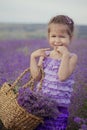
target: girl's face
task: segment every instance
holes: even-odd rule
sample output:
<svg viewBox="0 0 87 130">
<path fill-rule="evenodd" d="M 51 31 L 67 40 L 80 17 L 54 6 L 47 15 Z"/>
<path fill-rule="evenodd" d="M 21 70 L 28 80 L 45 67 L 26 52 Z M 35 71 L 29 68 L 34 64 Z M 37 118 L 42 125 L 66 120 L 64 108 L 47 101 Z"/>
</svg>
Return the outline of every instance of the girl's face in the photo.
<svg viewBox="0 0 87 130">
<path fill-rule="evenodd" d="M 50 46 L 54 49 L 59 47 L 57 46 L 63 46 L 68 47 L 70 43 L 71 39 L 70 35 L 68 33 L 68 26 L 67 25 L 59 24 L 51 24 L 50 27 L 50 31 L 48 35 L 49 45 L 50 43 Z"/>
</svg>

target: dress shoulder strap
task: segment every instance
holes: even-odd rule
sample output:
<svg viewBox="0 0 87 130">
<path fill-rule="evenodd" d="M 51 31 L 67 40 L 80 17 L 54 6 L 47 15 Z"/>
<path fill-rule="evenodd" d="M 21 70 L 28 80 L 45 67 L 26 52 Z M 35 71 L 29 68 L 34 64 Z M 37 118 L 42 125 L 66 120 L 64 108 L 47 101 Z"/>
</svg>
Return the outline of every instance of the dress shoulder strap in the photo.
<svg viewBox="0 0 87 130">
<path fill-rule="evenodd" d="M 42 65 L 44 58 L 42 55 L 39 59 L 38 66 L 42 66 Z M 50 51 L 45 51 L 46 55 L 49 56 L 50 55 Z"/>
<path fill-rule="evenodd" d="M 46 55 L 49 56 L 50 55 L 50 51 L 45 51 Z"/>
<path fill-rule="evenodd" d="M 42 65 L 44 58 L 42 55 L 39 59 L 38 64 L 38 66 L 42 66 Z"/>
</svg>

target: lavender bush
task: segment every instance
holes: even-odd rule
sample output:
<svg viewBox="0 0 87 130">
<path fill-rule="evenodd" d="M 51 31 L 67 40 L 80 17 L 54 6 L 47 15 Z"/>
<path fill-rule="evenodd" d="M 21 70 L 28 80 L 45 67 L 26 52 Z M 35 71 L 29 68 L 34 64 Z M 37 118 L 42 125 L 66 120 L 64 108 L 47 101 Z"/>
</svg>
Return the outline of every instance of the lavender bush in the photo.
<svg viewBox="0 0 87 130">
<path fill-rule="evenodd" d="M 30 113 L 37 116 L 42 118 L 49 117 L 56 118 L 59 113 L 58 108 L 58 103 L 52 99 L 50 95 L 44 94 L 42 92 L 38 91 L 34 91 L 30 90 L 29 86 L 28 88 L 20 88 L 19 90 L 19 94 L 17 99 L 20 106 L 22 107 Z"/>
<path fill-rule="evenodd" d="M 79 130 L 87 130 L 87 119 L 82 118 L 78 117 L 75 117 L 74 120 L 78 125 L 79 128 L 80 126 Z"/>
<path fill-rule="evenodd" d="M 21 72 L 28 67 L 29 67 L 30 53 L 34 50 L 43 47 L 48 47 L 47 40 L 43 39 L 38 40 L 34 39 L 35 40 L 8 40 L 0 41 L 0 85 L 1 87 L 4 82 L 14 83 L 12 82 L 19 76 Z M 70 48 L 72 52 L 76 52 L 78 56 L 78 62 L 75 73 L 75 81 L 74 92 L 72 96 L 72 100 L 71 105 L 69 111 L 70 109 L 70 113 L 69 124 L 67 130 L 77 130 L 86 126 L 83 126 L 87 124 L 87 55 L 86 57 L 87 51 L 87 40 L 86 38 L 84 39 L 78 39 L 72 42 L 74 43 L 71 44 L 71 48 Z M 85 124 L 83 123 L 82 122 L 82 126 L 74 121 L 74 120 L 77 116 L 78 117 L 85 120 Z M 26 74 L 24 77 L 22 82 L 20 82 L 20 86 L 22 86 L 22 84 L 26 84 L 25 83 L 29 78 L 28 79 L 29 75 L 30 74 Z"/>
</svg>

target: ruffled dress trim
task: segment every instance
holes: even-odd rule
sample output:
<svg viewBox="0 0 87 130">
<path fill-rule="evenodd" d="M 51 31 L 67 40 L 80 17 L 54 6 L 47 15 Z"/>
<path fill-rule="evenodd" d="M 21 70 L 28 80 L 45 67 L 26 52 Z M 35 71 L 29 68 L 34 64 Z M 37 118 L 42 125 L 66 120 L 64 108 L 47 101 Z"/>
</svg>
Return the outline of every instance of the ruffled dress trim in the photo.
<svg viewBox="0 0 87 130">
<path fill-rule="evenodd" d="M 62 60 L 53 59 L 48 56 L 49 57 L 46 57 L 43 61 L 43 67 L 45 74 L 44 81 L 43 79 L 42 89 L 43 93 L 50 94 L 53 98 L 53 99 L 57 101 L 59 106 L 61 106 L 61 105 L 65 107 L 65 106 L 68 107 L 70 103 L 70 99 L 73 91 L 73 86 L 74 82 L 73 78 L 73 74 L 66 80 L 62 82 L 62 81 L 59 80 L 58 75 L 58 71 L 61 61 Z M 39 82 L 38 85 L 39 87 Z"/>
</svg>

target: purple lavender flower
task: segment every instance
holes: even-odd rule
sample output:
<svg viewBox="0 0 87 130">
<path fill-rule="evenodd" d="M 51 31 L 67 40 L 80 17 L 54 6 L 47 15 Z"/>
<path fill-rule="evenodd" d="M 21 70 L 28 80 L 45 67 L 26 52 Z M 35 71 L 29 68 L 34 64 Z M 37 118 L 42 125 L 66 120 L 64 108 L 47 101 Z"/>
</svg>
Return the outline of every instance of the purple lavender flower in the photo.
<svg viewBox="0 0 87 130">
<path fill-rule="evenodd" d="M 37 116 L 42 117 L 53 117 L 53 118 L 57 117 L 59 113 L 58 109 L 58 105 L 57 102 L 52 99 L 49 95 L 38 92 L 31 91 L 29 88 L 20 88 L 19 90 L 19 94 L 17 100 L 20 106 L 27 110 L 29 112 Z"/>
<path fill-rule="evenodd" d="M 22 71 L 28 67 L 29 67 L 29 61 L 31 52 L 39 48 L 49 47 L 49 46 L 46 39 L 36 39 L 32 40 L 5 40 L 1 41 L 0 39 L 0 88 L 5 81 L 6 81 L 10 83 L 14 83 L 12 82 L 19 76 Z M 82 26 L 78 28 L 77 27 L 78 32 L 77 36 L 78 34 L 79 37 L 73 41 L 70 48 L 72 52 L 75 52 L 78 56 L 78 61 L 75 74 L 75 85 L 74 92 L 72 98 L 72 102 L 70 108 L 71 117 L 78 115 L 84 118 L 86 118 L 87 118 L 87 107 L 83 107 L 84 101 L 86 98 L 87 100 L 87 55 L 86 57 L 87 51 L 87 33 L 85 25 L 83 28 Z M 20 82 L 18 85 L 18 88 L 27 82 L 29 78 L 29 74 L 27 74 Z M 87 125 L 87 120 L 85 119 L 85 123 L 83 120 L 82 123 Z M 22 49 L 26 47 L 27 47 L 27 53 Z M 23 101 L 19 104 L 23 103 L 24 106 L 23 98 L 20 98 L 20 101 Z M 35 106 L 38 110 L 37 102 L 35 105 Z M 80 28 L 82 28 L 83 31 L 79 31 Z M 29 110 L 30 112 L 30 109 L 28 105 Z M 84 30 L 84 34 L 83 36 L 83 32 Z M 71 123 L 71 127 L 72 129 L 72 125 Z M 34 109 L 34 106 L 32 105 L 33 106 Z M 28 96 L 29 98 L 29 95 Z M 31 103 L 32 104 L 32 101 Z"/>
<path fill-rule="evenodd" d="M 87 130 L 87 125 L 86 124 L 82 124 L 81 127 L 82 130 Z"/>
<path fill-rule="evenodd" d="M 77 124 L 81 124 L 82 123 L 82 119 L 79 117 L 75 117 L 74 120 Z"/>
</svg>

